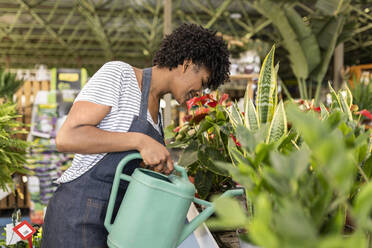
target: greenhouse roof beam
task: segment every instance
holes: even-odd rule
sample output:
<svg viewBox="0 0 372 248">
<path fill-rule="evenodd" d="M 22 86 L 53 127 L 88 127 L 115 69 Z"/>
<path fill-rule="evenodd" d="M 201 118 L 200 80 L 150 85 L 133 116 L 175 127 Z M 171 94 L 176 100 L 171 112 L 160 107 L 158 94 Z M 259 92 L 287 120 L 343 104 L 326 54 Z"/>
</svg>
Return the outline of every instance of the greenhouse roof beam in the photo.
<svg viewBox="0 0 372 248">
<path fill-rule="evenodd" d="M 72 49 L 72 48 L 68 46 L 68 45 L 64 40 L 60 38 L 56 32 L 51 28 L 48 25 L 45 20 L 41 18 L 38 14 L 34 12 L 32 8 L 23 0 L 17 0 L 21 5 L 23 7 L 27 9 L 33 17 L 36 20 L 46 29 L 48 33 L 52 35 L 60 44 L 67 48 Z"/>
<path fill-rule="evenodd" d="M 205 26 L 206 28 L 210 28 L 217 20 L 228 7 L 231 4 L 232 0 L 225 0 L 218 8 L 216 12 L 214 14 L 212 18 Z"/>
<path fill-rule="evenodd" d="M 107 58 L 111 58 L 113 57 L 113 53 L 111 49 L 111 46 L 110 41 L 106 34 L 102 23 L 100 18 L 97 14 L 94 4 L 91 1 L 87 0 L 77 0 L 78 6 L 78 10 L 86 19 L 91 29 L 95 34 L 102 45 L 105 52 L 106 59 Z"/>
</svg>

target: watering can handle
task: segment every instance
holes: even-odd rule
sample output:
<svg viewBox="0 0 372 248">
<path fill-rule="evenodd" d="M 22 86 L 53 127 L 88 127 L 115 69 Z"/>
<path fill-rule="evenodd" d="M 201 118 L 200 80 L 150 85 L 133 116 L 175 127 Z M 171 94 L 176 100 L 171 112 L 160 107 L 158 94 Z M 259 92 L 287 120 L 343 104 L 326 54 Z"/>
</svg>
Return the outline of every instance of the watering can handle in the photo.
<svg viewBox="0 0 372 248">
<path fill-rule="evenodd" d="M 112 226 L 111 222 L 113 210 L 114 209 L 115 201 L 117 194 L 120 181 L 120 179 L 125 180 L 130 182 L 132 178 L 132 177 L 122 173 L 122 171 L 124 167 L 129 161 L 138 159 L 142 159 L 140 153 L 133 153 L 124 157 L 119 163 L 117 167 L 113 183 L 112 189 L 110 195 L 109 202 L 105 219 L 104 224 L 105 228 L 110 232 Z"/>
<path fill-rule="evenodd" d="M 188 180 L 188 175 L 186 169 L 182 167 L 175 164 L 174 165 L 174 170 L 180 172 L 182 177 L 183 178 L 187 180 Z"/>
</svg>

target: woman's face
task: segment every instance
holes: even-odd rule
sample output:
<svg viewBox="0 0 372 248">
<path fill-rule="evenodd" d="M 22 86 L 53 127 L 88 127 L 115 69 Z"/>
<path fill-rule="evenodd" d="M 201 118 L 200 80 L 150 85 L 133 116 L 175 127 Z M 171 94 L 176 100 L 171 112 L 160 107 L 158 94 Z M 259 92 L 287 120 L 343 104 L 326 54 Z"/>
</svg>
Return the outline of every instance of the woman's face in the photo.
<svg viewBox="0 0 372 248">
<path fill-rule="evenodd" d="M 179 104 L 183 104 L 188 100 L 196 96 L 200 96 L 202 93 L 203 87 L 205 87 L 208 81 L 210 74 L 204 66 L 198 66 L 190 62 L 185 62 L 184 64 L 179 66 L 178 70 L 181 70 L 178 75 L 175 79 L 172 86 L 172 91 L 173 97 L 177 100 Z"/>
</svg>

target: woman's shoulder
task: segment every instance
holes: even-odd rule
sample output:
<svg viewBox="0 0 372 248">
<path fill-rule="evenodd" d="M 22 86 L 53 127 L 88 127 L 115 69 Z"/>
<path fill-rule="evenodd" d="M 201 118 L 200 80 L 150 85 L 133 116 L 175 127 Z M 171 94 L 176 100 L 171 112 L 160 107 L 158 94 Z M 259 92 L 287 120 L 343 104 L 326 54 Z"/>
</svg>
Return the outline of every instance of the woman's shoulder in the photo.
<svg viewBox="0 0 372 248">
<path fill-rule="evenodd" d="M 110 61 L 103 64 L 102 68 L 115 68 L 128 69 L 132 69 L 132 66 L 129 64 L 123 61 Z"/>
</svg>

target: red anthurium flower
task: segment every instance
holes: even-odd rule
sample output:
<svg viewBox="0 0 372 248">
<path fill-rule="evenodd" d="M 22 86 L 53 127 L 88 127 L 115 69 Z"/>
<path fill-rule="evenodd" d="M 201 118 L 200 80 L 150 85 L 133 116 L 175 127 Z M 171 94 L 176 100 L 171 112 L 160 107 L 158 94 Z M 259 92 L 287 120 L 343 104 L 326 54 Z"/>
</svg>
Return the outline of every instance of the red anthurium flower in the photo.
<svg viewBox="0 0 372 248">
<path fill-rule="evenodd" d="M 193 123 L 198 124 L 200 121 L 204 119 L 207 114 L 208 116 L 209 109 L 207 108 L 200 108 L 196 110 L 195 114 L 191 120 L 189 121 L 191 122 L 195 122 Z"/>
<path fill-rule="evenodd" d="M 208 100 L 209 99 L 213 99 L 209 94 L 205 94 L 207 95 L 204 95 L 200 97 L 194 97 L 186 102 L 188 110 L 189 110 L 194 106 L 198 105 L 200 103 L 202 105 L 204 105 Z"/>
<path fill-rule="evenodd" d="M 183 122 L 187 122 L 191 120 L 193 116 L 191 115 L 185 115 L 183 118 Z"/>
<path fill-rule="evenodd" d="M 228 99 L 229 95 L 225 93 L 220 97 L 220 98 L 218 102 L 219 105 L 223 105 L 221 104 Z"/>
<path fill-rule="evenodd" d="M 321 112 L 321 108 L 319 107 L 312 107 L 312 111 L 313 110 L 316 112 L 320 113 Z"/>
<path fill-rule="evenodd" d="M 213 101 L 207 103 L 208 106 L 213 108 L 217 106 L 217 102 L 213 100 Z"/>
<path fill-rule="evenodd" d="M 241 147 L 241 145 L 234 136 L 233 134 L 230 134 L 230 136 L 233 140 L 235 144 L 239 147 Z"/>
<path fill-rule="evenodd" d="M 200 108 L 196 110 L 195 115 L 207 114 L 209 111 L 209 109 L 207 108 Z"/>
<path fill-rule="evenodd" d="M 368 110 L 364 109 L 356 113 L 359 114 L 360 114 L 370 119 L 371 121 L 372 119 L 372 115 Z"/>
<path fill-rule="evenodd" d="M 173 132 L 175 132 L 176 133 L 180 131 L 181 127 L 182 126 L 179 126 L 175 128 L 174 127 Z"/>
</svg>

